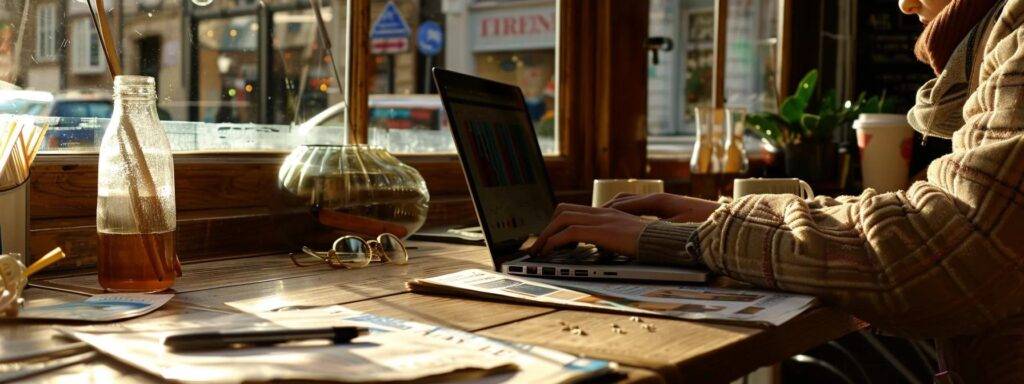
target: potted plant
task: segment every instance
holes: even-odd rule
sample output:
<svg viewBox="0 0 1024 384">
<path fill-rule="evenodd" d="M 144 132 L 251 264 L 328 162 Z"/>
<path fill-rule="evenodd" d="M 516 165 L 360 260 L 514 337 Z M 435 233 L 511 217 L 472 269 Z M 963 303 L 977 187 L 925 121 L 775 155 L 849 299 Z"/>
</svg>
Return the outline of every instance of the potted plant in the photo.
<svg viewBox="0 0 1024 384">
<path fill-rule="evenodd" d="M 778 108 L 778 113 L 764 112 L 748 115 L 746 120 L 756 133 L 776 146 L 783 149 L 784 154 L 785 170 L 788 175 L 808 181 L 820 181 L 832 179 L 835 173 L 837 160 L 836 136 L 839 128 L 849 126 L 860 113 L 873 113 L 884 109 L 885 100 L 884 95 L 868 97 L 862 93 L 856 101 L 850 101 L 840 104 L 834 90 L 827 91 L 819 98 L 815 98 L 817 91 L 818 70 L 811 70 L 800 81 L 794 94 L 785 98 Z"/>
</svg>

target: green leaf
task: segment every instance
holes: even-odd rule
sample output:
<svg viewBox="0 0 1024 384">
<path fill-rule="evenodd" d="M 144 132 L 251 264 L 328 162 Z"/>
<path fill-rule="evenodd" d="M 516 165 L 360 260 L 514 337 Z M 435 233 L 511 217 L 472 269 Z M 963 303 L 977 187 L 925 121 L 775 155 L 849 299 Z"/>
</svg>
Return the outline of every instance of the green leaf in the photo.
<svg viewBox="0 0 1024 384">
<path fill-rule="evenodd" d="M 803 135 L 813 135 L 818 130 L 820 123 L 821 118 L 819 116 L 812 114 L 805 114 L 801 117 L 800 124 L 803 129 Z"/>
<path fill-rule="evenodd" d="M 779 132 L 777 124 L 769 117 L 767 113 L 755 114 L 747 115 L 746 120 L 747 125 L 751 127 L 754 132 L 763 137 L 772 140 L 776 139 Z"/>
<path fill-rule="evenodd" d="M 886 98 L 886 92 L 884 89 L 880 97 L 879 106 L 879 113 L 891 113 L 895 110 L 895 106 L 892 104 L 892 100 Z"/>
<path fill-rule="evenodd" d="M 808 72 L 799 83 L 795 93 L 793 96 L 800 105 L 806 106 L 815 92 L 818 78 L 818 71 L 815 69 Z"/>
<path fill-rule="evenodd" d="M 779 113 L 784 120 L 792 126 L 800 125 L 800 121 L 807 108 L 816 89 L 818 74 L 817 70 L 810 70 L 799 83 L 794 94 L 786 98 L 780 106 Z"/>
<path fill-rule="evenodd" d="M 879 113 L 880 109 L 880 100 L 878 96 L 872 96 L 864 102 L 864 104 L 861 109 L 861 113 Z"/>
<path fill-rule="evenodd" d="M 779 113 L 781 118 L 791 125 L 799 125 L 800 119 L 806 109 L 806 104 L 801 104 L 800 100 L 792 96 L 785 99 L 780 107 Z"/>
<path fill-rule="evenodd" d="M 752 131 L 761 137 L 769 141 L 774 145 L 779 146 L 783 145 L 784 133 L 790 130 L 786 122 L 779 116 L 773 113 L 758 113 L 749 115 L 746 118 L 747 125 L 751 127 Z"/>
</svg>

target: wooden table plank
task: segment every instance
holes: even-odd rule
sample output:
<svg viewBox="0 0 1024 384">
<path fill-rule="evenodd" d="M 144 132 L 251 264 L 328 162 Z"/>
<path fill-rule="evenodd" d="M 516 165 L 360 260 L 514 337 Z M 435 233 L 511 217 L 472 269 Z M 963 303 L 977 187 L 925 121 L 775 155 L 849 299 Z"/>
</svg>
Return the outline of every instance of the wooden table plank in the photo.
<svg viewBox="0 0 1024 384">
<path fill-rule="evenodd" d="M 176 281 L 172 293 L 196 292 L 213 288 L 244 285 L 298 277 L 319 275 L 332 269 L 325 264 L 306 267 L 296 267 L 286 253 L 242 258 L 233 258 L 183 264 L 183 276 Z M 32 285 L 88 294 L 103 293 L 95 273 L 73 276 L 32 280 Z M 410 256 L 415 259 L 475 251 L 479 252 L 485 248 L 479 246 L 412 241 L 408 245 L 416 248 L 410 251 Z"/>
<path fill-rule="evenodd" d="M 640 323 L 631 321 L 629 315 L 623 315 L 564 310 L 481 331 L 481 335 L 542 346 L 591 357 L 611 360 L 654 370 L 666 378 L 668 382 L 723 382 L 741 377 L 745 373 L 777 361 L 843 335 L 857 328 L 848 317 L 830 309 L 816 309 L 781 326 L 766 329 L 658 318 L 643 318 L 643 323 L 655 326 L 653 332 L 643 329 Z M 560 322 L 583 329 L 586 335 L 576 335 L 563 331 Z M 625 331 L 621 334 L 615 333 L 611 324 L 616 324 Z"/>
<path fill-rule="evenodd" d="M 395 295 L 345 304 L 345 307 L 360 311 L 407 320 L 435 324 L 472 332 L 555 312 L 557 309 L 470 299 L 465 299 L 407 293 Z M 647 369 L 630 366 L 622 366 L 619 370 L 624 376 L 607 382 L 647 384 L 661 384 L 666 382 L 659 374 Z"/>
<path fill-rule="evenodd" d="M 396 294 L 406 291 L 405 282 L 415 278 L 447 274 L 468 268 L 492 268 L 490 258 L 485 251 L 466 251 L 413 257 L 407 265 L 382 264 L 360 269 L 340 269 L 324 271 L 316 275 L 298 277 L 184 293 L 177 296 L 177 300 L 194 305 L 223 310 L 232 310 L 226 303 L 233 303 L 247 311 L 265 311 L 288 306 L 316 306 L 340 304 Z"/>
<path fill-rule="evenodd" d="M 407 320 L 433 324 L 469 331 L 475 331 L 553 312 L 556 310 L 549 308 L 476 300 L 424 295 L 412 293 L 404 293 L 395 295 L 345 304 L 345 307 L 360 311 Z"/>
</svg>

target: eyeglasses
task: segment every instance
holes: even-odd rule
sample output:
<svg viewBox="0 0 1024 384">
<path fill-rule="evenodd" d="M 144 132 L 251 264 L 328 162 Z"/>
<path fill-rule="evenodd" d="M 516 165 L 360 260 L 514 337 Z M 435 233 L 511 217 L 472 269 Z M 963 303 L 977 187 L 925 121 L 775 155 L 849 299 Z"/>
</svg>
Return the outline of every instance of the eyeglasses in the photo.
<svg viewBox="0 0 1024 384">
<path fill-rule="evenodd" d="M 395 263 L 396 264 L 408 264 L 408 249 L 399 237 L 389 233 L 383 233 L 375 239 L 368 240 L 355 236 L 343 236 L 334 241 L 330 250 L 323 252 L 314 251 L 307 247 L 302 248 L 303 253 L 316 258 L 334 268 L 356 269 L 366 267 L 375 261 Z M 315 265 L 319 263 L 302 263 L 296 258 L 297 254 L 291 254 L 290 256 L 294 264 L 301 267 Z"/>
</svg>

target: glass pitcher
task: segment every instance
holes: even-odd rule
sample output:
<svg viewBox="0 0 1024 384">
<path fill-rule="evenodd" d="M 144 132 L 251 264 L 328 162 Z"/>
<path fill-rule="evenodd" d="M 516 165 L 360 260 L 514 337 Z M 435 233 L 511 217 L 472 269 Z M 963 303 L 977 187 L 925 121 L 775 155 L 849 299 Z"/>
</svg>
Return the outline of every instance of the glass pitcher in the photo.
<svg viewBox="0 0 1024 384">
<path fill-rule="evenodd" d="M 180 270 L 175 251 L 176 212 L 173 161 L 169 141 L 157 115 L 155 84 L 153 77 L 139 76 L 117 76 L 114 81 L 114 109 L 100 146 L 98 175 L 97 227 L 99 241 L 98 270 L 100 286 L 109 291 L 128 292 L 155 292 L 164 290 L 172 286 Z"/>
</svg>

